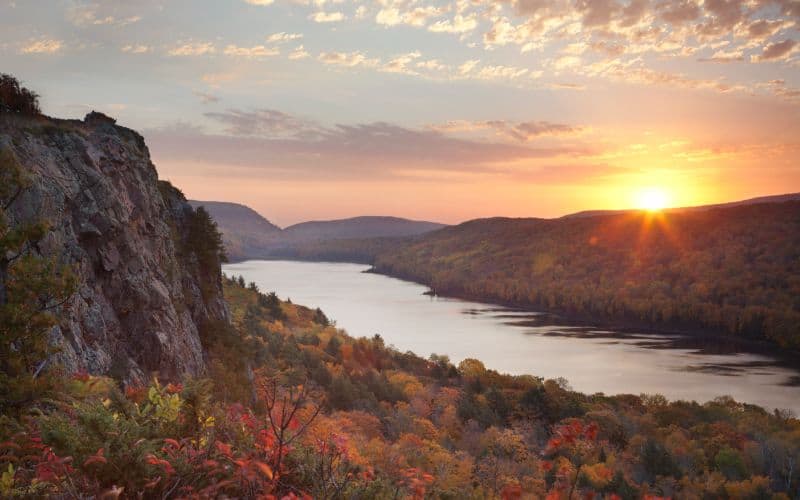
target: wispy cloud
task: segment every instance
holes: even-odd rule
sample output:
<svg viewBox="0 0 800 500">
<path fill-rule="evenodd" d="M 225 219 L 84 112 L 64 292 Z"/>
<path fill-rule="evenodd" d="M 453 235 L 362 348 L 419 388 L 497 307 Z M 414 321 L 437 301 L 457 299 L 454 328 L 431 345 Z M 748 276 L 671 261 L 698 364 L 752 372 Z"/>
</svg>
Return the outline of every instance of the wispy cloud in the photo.
<svg viewBox="0 0 800 500">
<path fill-rule="evenodd" d="M 245 47 L 234 45 L 227 45 L 224 50 L 223 53 L 228 56 L 250 58 L 258 58 L 276 56 L 281 53 L 278 49 L 262 45 L 258 45 L 250 47 Z"/>
<path fill-rule="evenodd" d="M 209 42 L 191 42 L 179 45 L 168 50 L 167 55 L 181 57 L 185 56 L 201 56 L 215 53 L 216 49 L 213 43 Z"/>
<path fill-rule="evenodd" d="M 267 43 L 281 43 L 285 42 L 298 40 L 303 38 L 303 34 L 298 33 L 294 33 L 278 32 L 280 33 L 275 33 L 267 37 Z"/>
<path fill-rule="evenodd" d="M 792 39 L 787 39 L 782 41 L 768 44 L 763 48 L 763 52 L 761 54 L 752 56 L 751 60 L 755 62 L 762 62 L 780 60 L 786 59 L 797 50 L 798 46 L 797 42 Z"/>
<path fill-rule="evenodd" d="M 22 46 L 20 50 L 23 54 L 53 54 L 60 51 L 64 48 L 64 44 L 61 40 L 45 38 L 34 40 Z"/>
<path fill-rule="evenodd" d="M 346 18 L 342 12 L 324 12 L 320 11 L 312 14 L 308 17 L 316 23 L 330 23 L 343 21 Z"/>
<path fill-rule="evenodd" d="M 143 54 L 151 52 L 153 50 L 151 46 L 140 44 L 134 45 L 126 45 L 120 48 L 122 52 L 134 54 Z"/>
<path fill-rule="evenodd" d="M 273 109 L 262 109 L 250 111 L 232 110 L 204 115 L 225 127 L 225 134 L 210 134 L 191 129 L 165 129 L 148 131 L 151 146 L 160 159 L 190 158 L 197 162 L 233 165 L 269 171 L 281 176 L 290 168 L 296 177 L 310 173 L 341 178 L 366 175 L 383 177 L 404 176 L 417 171 L 492 172 L 504 175 L 509 167 L 498 167 L 502 163 L 532 160 L 585 157 L 595 153 L 595 148 L 584 144 L 554 145 L 546 147 L 533 147 L 522 143 L 538 135 L 567 133 L 569 126 L 537 121 L 514 123 L 502 121 L 488 122 L 478 125 L 493 132 L 507 134 L 512 141 L 495 142 L 485 139 L 458 138 L 435 128 L 414 129 L 383 122 L 343 125 L 325 126 L 314 120 L 299 117 Z M 324 162 L 314 161 L 315 158 L 325 158 Z"/>
<path fill-rule="evenodd" d="M 346 53 L 344 52 L 323 52 L 319 55 L 318 60 L 325 64 L 349 67 L 365 66 L 370 67 L 375 67 L 380 63 L 380 59 L 369 58 L 361 52 L 355 52 Z"/>
</svg>

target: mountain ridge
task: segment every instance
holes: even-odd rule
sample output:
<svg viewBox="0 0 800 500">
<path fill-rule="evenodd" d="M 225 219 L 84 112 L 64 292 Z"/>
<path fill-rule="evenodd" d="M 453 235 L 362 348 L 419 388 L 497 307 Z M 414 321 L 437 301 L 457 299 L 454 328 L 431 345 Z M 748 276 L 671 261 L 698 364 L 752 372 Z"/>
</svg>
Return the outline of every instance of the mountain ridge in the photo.
<svg viewBox="0 0 800 500">
<path fill-rule="evenodd" d="M 307 221 L 291 225 L 282 229 L 248 206 L 236 203 L 190 200 L 190 204 L 195 207 L 204 206 L 216 221 L 223 235 L 229 258 L 233 261 L 239 261 L 251 258 L 273 258 L 294 256 L 300 246 L 333 240 L 360 238 L 398 238 L 415 236 L 447 227 L 443 224 L 433 222 L 414 220 L 393 216 L 359 216 L 341 219 Z"/>
</svg>

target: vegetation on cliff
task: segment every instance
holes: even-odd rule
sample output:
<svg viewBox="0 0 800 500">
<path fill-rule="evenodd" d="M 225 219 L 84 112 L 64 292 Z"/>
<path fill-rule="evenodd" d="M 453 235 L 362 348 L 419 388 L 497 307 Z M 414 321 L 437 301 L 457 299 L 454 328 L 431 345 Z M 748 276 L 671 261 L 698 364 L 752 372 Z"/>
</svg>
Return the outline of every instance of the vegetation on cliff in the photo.
<svg viewBox="0 0 800 500">
<path fill-rule="evenodd" d="M 39 97 L 37 93 L 21 85 L 19 81 L 11 75 L 5 74 L 0 74 L 0 112 L 18 113 L 32 115 L 40 114 Z"/>
<path fill-rule="evenodd" d="M 20 407 L 40 397 L 52 388 L 48 377 L 42 373 L 46 368 L 55 349 L 49 343 L 48 332 L 58 320 L 51 312 L 71 295 L 75 287 L 74 277 L 67 267 L 59 265 L 55 259 L 39 257 L 29 252 L 29 248 L 43 238 L 47 230 L 47 225 L 41 221 L 25 224 L 10 224 L 6 213 L 29 185 L 30 181 L 10 150 L 0 148 L 0 414 L 15 414 Z"/>
</svg>

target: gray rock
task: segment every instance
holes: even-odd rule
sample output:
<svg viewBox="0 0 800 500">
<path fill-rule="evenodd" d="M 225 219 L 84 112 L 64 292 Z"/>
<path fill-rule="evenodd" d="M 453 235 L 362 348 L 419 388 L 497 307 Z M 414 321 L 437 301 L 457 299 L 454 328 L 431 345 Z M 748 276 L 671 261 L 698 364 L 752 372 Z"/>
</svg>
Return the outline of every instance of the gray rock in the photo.
<svg viewBox="0 0 800 500">
<path fill-rule="evenodd" d="M 205 369 L 205 359 L 199 333 L 213 323 L 230 321 L 222 293 L 219 269 L 201 270 L 193 253 L 182 244 L 188 236 L 188 223 L 193 211 L 179 191 L 159 181 L 143 138 L 134 131 L 115 125 L 111 118 L 90 114 L 84 122 L 4 114 L 0 116 L 0 148 L 10 148 L 31 177 L 32 185 L 12 206 L 8 216 L 13 224 L 45 219 L 52 230 L 37 245 L 35 251 L 71 266 L 79 279 L 79 289 L 61 309 L 62 322 L 51 333 L 51 340 L 61 347 L 58 361 L 69 371 L 85 370 L 99 375 L 112 372 L 130 382 L 143 382 L 156 371 L 164 379 L 201 375 Z"/>
</svg>

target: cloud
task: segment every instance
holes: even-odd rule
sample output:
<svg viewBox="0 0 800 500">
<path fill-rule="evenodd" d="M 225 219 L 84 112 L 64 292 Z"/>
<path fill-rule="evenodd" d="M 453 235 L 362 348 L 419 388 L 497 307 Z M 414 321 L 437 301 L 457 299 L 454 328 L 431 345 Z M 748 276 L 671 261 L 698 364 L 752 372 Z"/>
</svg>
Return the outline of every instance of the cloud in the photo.
<svg viewBox="0 0 800 500">
<path fill-rule="evenodd" d="M 219 102 L 220 98 L 217 96 L 206 92 L 198 91 L 194 91 L 193 94 L 200 98 L 200 99 L 203 104 L 207 104 Z"/>
<path fill-rule="evenodd" d="M 289 53 L 288 58 L 291 60 L 298 60 L 307 58 L 310 54 L 305 50 L 303 45 L 299 45 L 301 46 L 296 47 L 293 51 Z"/>
<path fill-rule="evenodd" d="M 289 176 L 303 178 L 309 175 L 348 178 L 407 176 L 420 170 L 435 171 L 504 173 L 498 165 L 507 162 L 560 158 L 576 158 L 596 153 L 593 148 L 583 145 L 573 146 L 533 147 L 528 145 L 451 137 L 437 130 L 408 128 L 384 122 L 377 122 L 349 125 L 339 124 L 329 127 L 276 110 L 263 109 L 254 111 L 230 111 L 222 113 L 207 113 L 206 116 L 226 126 L 227 135 L 205 133 L 184 127 L 147 131 L 148 142 L 157 161 L 172 161 L 191 162 L 195 165 L 228 165 L 268 171 L 272 177 Z"/>
<path fill-rule="evenodd" d="M 274 0 L 244 0 L 247 4 L 259 6 L 266 6 L 270 5 L 274 3 Z"/>
<path fill-rule="evenodd" d="M 112 4 L 108 5 L 92 4 L 81 4 L 70 7 L 67 11 L 67 19 L 74 25 L 79 27 L 108 25 L 117 26 L 125 26 L 139 22 L 143 16 L 136 14 L 125 16 L 118 16 L 113 14 L 113 9 L 118 6 Z"/>
<path fill-rule="evenodd" d="M 529 72 L 530 69 L 511 66 L 497 65 L 488 65 L 480 68 L 475 75 L 477 78 L 485 80 L 513 80 L 523 76 Z"/>
<path fill-rule="evenodd" d="M 716 51 L 713 55 L 707 58 L 701 58 L 697 60 L 700 62 L 727 63 L 744 61 L 744 57 L 742 49 L 734 49 L 729 51 L 721 50 Z"/>
<path fill-rule="evenodd" d="M 431 24 L 428 28 L 429 31 L 439 33 L 454 33 L 459 34 L 468 32 L 474 30 L 477 26 L 477 19 L 475 15 L 463 16 L 461 14 L 457 14 L 452 20 L 444 20 Z"/>
<path fill-rule="evenodd" d="M 748 25 L 745 32 L 741 33 L 741 35 L 752 40 L 763 40 L 777 33 L 791 24 L 784 20 L 776 20 L 760 19 L 754 21 Z"/>
<path fill-rule="evenodd" d="M 143 54 L 148 53 L 152 51 L 152 47 L 145 45 L 126 45 L 120 48 L 122 52 L 134 54 Z"/>
<path fill-rule="evenodd" d="M 480 61 L 476 59 L 472 59 L 474 60 L 469 60 L 465 62 L 458 67 L 458 73 L 463 76 L 471 73 L 474 68 L 478 65 Z"/>
<path fill-rule="evenodd" d="M 267 43 L 282 43 L 302 39 L 304 35 L 297 33 L 292 33 L 280 32 L 271 35 L 267 37 Z"/>
<path fill-rule="evenodd" d="M 797 42 L 791 39 L 787 39 L 780 42 L 772 43 L 765 46 L 761 54 L 752 56 L 751 59 L 754 62 L 758 62 L 773 61 L 785 59 L 791 54 L 795 52 L 797 47 Z"/>
<path fill-rule="evenodd" d="M 552 136 L 573 135 L 581 132 L 583 128 L 570 125 L 545 121 L 510 122 L 503 120 L 471 121 L 462 121 L 458 120 L 431 126 L 430 129 L 446 132 L 469 132 L 485 130 L 489 130 L 500 136 L 519 142 L 527 142 L 543 136 Z"/>
<path fill-rule="evenodd" d="M 187 43 L 180 45 L 168 50 L 167 54 L 170 56 L 182 57 L 189 56 L 197 56 L 213 54 L 217 51 L 212 43 L 208 42 L 193 42 L 191 43 Z"/>
<path fill-rule="evenodd" d="M 263 45 L 259 45 L 251 47 L 242 47 L 234 45 L 227 45 L 225 48 L 223 53 L 228 56 L 236 57 L 253 58 L 269 57 L 278 55 L 281 53 L 278 49 L 270 47 L 266 47 Z"/>
<path fill-rule="evenodd" d="M 201 80 L 213 88 L 219 88 L 221 84 L 230 82 L 235 80 L 237 76 L 233 73 L 227 72 L 221 72 L 217 73 L 209 73 L 202 75 Z"/>
<path fill-rule="evenodd" d="M 361 66 L 374 67 L 380 63 L 380 59 L 369 59 L 362 53 L 357 51 L 348 53 L 342 52 L 322 52 L 317 59 L 324 64 L 351 67 Z"/>
<path fill-rule="evenodd" d="M 407 66 L 413 62 L 413 61 L 421 57 L 421 53 L 417 51 L 400 55 L 395 57 L 382 66 L 381 71 L 395 73 L 402 73 L 414 75 L 419 74 Z"/>
<path fill-rule="evenodd" d="M 581 84 L 566 82 L 555 82 L 549 84 L 549 88 L 560 90 L 571 90 L 582 91 L 586 89 L 585 85 Z"/>
<path fill-rule="evenodd" d="M 303 137 L 315 137 L 320 135 L 322 128 L 315 122 L 297 117 L 274 109 L 259 109 L 251 111 L 231 110 L 223 112 L 214 112 L 206 113 L 205 116 L 225 125 L 227 134 L 237 136 L 257 136 L 270 138 Z"/>
<path fill-rule="evenodd" d="M 430 18 L 440 15 L 442 11 L 441 9 L 433 6 L 417 7 L 408 11 L 402 12 L 396 7 L 384 7 L 376 14 L 375 21 L 379 24 L 389 26 L 394 26 L 400 24 L 405 24 L 420 27 L 425 25 Z"/>
<path fill-rule="evenodd" d="M 785 80 L 779 79 L 775 79 L 759 86 L 769 89 L 775 96 L 794 102 L 800 102 L 800 88 L 796 88 L 788 86 Z"/>
<path fill-rule="evenodd" d="M 621 10 L 621 7 L 616 0 L 578 0 L 576 4 L 578 11 L 583 12 L 583 17 L 582 21 L 583 25 L 588 27 L 597 26 L 604 26 L 609 24 L 613 16 Z"/>
<path fill-rule="evenodd" d="M 416 62 L 415 66 L 421 69 L 432 71 L 439 71 L 439 72 L 447 70 L 448 66 L 444 65 L 437 59 L 429 59 L 431 60 L 420 61 Z"/>
<path fill-rule="evenodd" d="M 345 18 L 344 14 L 340 12 L 324 12 L 320 11 L 313 14 L 308 17 L 315 22 L 320 23 L 326 23 L 339 22 L 344 20 Z"/>
<path fill-rule="evenodd" d="M 62 50 L 64 46 L 62 40 L 44 38 L 42 39 L 32 41 L 22 47 L 20 51 L 24 54 L 53 54 Z"/>
</svg>

